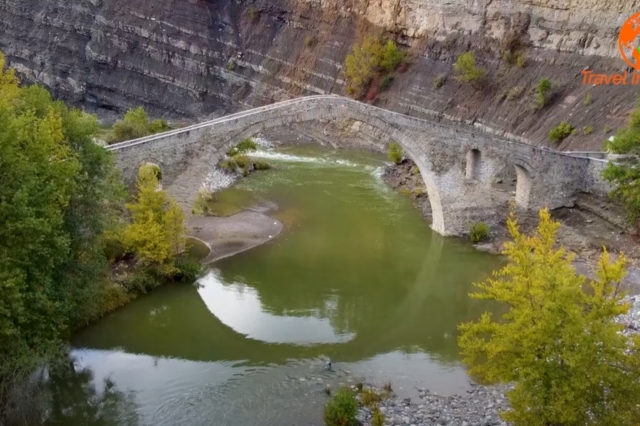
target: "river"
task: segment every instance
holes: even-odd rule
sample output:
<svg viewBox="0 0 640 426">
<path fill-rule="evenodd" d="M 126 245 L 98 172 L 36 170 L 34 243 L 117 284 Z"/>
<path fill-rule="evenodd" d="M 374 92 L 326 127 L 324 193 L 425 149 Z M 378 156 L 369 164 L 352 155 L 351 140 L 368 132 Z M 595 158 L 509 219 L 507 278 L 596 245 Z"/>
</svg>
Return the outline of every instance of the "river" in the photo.
<svg viewBox="0 0 640 426">
<path fill-rule="evenodd" d="M 265 245 L 215 263 L 197 285 L 169 285 L 152 292 L 77 334 L 72 341 L 73 370 L 54 379 L 56 398 L 49 423 L 72 426 L 125 425 L 183 426 L 226 425 L 322 425 L 322 408 L 328 397 L 323 389 L 364 380 L 378 384 L 390 382 L 398 395 L 414 396 L 419 386 L 444 394 L 464 392 L 469 387 L 466 372 L 460 363 L 456 340 L 458 323 L 475 319 L 492 306 L 468 297 L 472 282 L 485 279 L 498 264 L 497 258 L 476 251 L 464 241 L 443 238 L 432 232 L 408 197 L 389 190 L 380 178 L 386 159 L 379 154 L 350 151 L 333 151 L 312 145 L 276 149 L 262 149 L 256 154 L 276 166 L 271 170 L 254 173 L 218 194 L 218 208 L 231 211 L 268 200 L 279 205 L 273 216 L 286 225 L 282 234 Z M 331 370 L 324 369 L 328 358 L 333 362 Z"/>
</svg>

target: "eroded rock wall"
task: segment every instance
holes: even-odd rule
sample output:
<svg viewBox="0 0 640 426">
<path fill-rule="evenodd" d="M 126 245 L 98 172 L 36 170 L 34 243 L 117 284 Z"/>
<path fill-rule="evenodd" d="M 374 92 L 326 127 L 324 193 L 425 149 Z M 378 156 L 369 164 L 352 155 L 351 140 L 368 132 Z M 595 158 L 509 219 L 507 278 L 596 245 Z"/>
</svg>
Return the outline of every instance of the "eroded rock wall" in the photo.
<svg viewBox="0 0 640 426">
<path fill-rule="evenodd" d="M 547 130 L 565 119 L 579 129 L 591 125 L 595 131 L 587 136 L 580 131 L 559 146 L 566 149 L 599 149 L 605 136 L 604 127 L 617 128 L 633 105 L 636 90 L 630 87 L 582 87 L 579 72 L 587 66 L 598 72 L 620 71 L 624 65 L 617 53 L 616 41 L 618 28 L 640 6 L 638 1 L 610 0 L 260 0 L 251 1 L 207 0 L 0 0 L 0 48 L 25 79 L 47 85 L 55 95 L 104 115 L 120 114 L 132 106 L 142 105 L 154 115 L 198 120 L 301 95 L 345 92 L 341 66 L 353 43 L 366 34 L 386 34 L 410 51 L 413 62 L 406 73 L 397 75 L 390 89 L 376 96 L 375 105 L 422 117 L 429 110 L 499 128 L 541 144 L 547 144 Z M 451 78 L 452 66 L 458 54 L 469 49 L 475 50 L 478 63 L 490 72 L 484 88 L 478 91 Z M 541 111 L 534 111 L 532 89 L 541 77 L 551 78 L 555 88 L 551 106 Z M 515 39 L 527 61 L 525 68 L 507 67 L 501 59 L 505 39 Z M 443 87 L 435 88 L 434 79 L 441 75 L 447 77 Z M 508 93 L 520 87 L 523 95 L 509 100 Z M 588 91 L 593 103 L 583 103 Z"/>
</svg>

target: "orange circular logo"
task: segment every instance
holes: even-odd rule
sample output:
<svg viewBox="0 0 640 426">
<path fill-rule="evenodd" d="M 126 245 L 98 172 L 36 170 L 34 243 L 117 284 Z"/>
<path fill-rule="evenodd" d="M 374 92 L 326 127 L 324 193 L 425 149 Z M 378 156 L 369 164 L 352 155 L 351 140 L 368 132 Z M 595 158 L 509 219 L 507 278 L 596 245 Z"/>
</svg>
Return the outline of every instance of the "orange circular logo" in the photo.
<svg viewBox="0 0 640 426">
<path fill-rule="evenodd" d="M 622 57 L 628 65 L 637 70 L 640 70 L 640 11 L 629 18 L 622 26 L 619 34 L 618 45 Z"/>
</svg>

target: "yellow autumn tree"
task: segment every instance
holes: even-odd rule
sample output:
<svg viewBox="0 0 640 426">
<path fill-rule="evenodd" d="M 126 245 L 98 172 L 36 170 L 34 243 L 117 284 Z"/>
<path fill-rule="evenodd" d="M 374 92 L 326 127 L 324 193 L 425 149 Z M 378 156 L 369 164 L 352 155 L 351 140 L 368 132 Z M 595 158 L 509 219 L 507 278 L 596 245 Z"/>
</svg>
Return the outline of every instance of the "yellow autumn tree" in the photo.
<svg viewBox="0 0 640 426">
<path fill-rule="evenodd" d="M 508 228 L 513 241 L 506 245 L 504 252 L 508 260 L 508 264 L 495 273 L 493 278 L 475 286 L 480 290 L 471 297 L 501 302 L 507 309 L 500 319 L 494 319 L 486 312 L 479 321 L 461 324 L 459 342 L 464 362 L 470 366 L 470 372 L 486 383 L 512 383 L 515 387 L 507 393 L 511 409 L 501 414 L 503 419 L 516 426 L 569 426 L 602 425 L 630 426 L 640 424 L 640 336 L 628 337 L 621 333 L 623 327 L 614 321 L 617 316 L 628 311 L 629 306 L 623 302 L 620 283 L 625 274 L 625 259 L 623 254 L 612 264 L 606 251 L 601 258 L 595 279 L 590 281 L 575 272 L 571 264 L 573 256 L 555 245 L 555 237 L 559 224 L 551 220 L 548 210 L 540 210 L 537 230 L 530 236 L 521 233 L 513 213 L 508 220 Z"/>
<path fill-rule="evenodd" d="M 153 165 L 145 165 L 140 168 L 137 179 L 137 188 L 138 192 L 134 203 L 127 204 L 132 220 L 123 233 L 123 242 L 128 250 L 134 252 L 142 264 L 159 266 L 164 273 L 171 273 L 175 271 L 175 262 L 177 255 L 184 251 L 185 241 L 185 229 L 184 224 L 185 216 L 180 207 L 173 199 L 169 198 L 166 192 L 159 189 L 159 183 L 156 170 Z"/>
</svg>

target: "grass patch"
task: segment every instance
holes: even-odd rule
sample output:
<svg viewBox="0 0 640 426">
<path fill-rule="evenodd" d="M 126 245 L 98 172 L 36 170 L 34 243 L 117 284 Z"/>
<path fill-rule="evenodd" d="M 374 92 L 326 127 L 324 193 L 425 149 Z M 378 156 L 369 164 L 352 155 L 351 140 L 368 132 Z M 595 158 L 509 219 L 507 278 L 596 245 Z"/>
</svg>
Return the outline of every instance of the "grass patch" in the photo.
<svg viewBox="0 0 640 426">
<path fill-rule="evenodd" d="M 349 388 L 342 388 L 337 390 L 332 398 L 325 407 L 324 414 L 324 420 L 325 426 L 355 426 L 357 423 L 356 417 L 358 408 L 358 404 L 354 394 Z"/>
<path fill-rule="evenodd" d="M 361 393 L 361 403 L 365 406 L 372 406 L 376 404 L 381 401 L 383 400 L 382 396 L 378 394 L 375 390 L 368 388 L 364 389 Z"/>
<path fill-rule="evenodd" d="M 516 55 L 516 66 L 520 68 L 524 68 L 526 65 L 526 58 L 523 54 L 520 54 Z"/>
<path fill-rule="evenodd" d="M 589 135 L 594 133 L 594 128 L 591 126 L 585 126 L 583 129 L 583 134 L 585 135 Z"/>
<path fill-rule="evenodd" d="M 240 154 L 244 154 L 248 152 L 256 151 L 258 146 L 251 138 L 247 138 L 229 150 L 226 154 L 231 157 Z"/>
<path fill-rule="evenodd" d="M 549 94 L 552 88 L 552 84 L 550 80 L 546 78 L 541 78 L 536 87 L 536 104 L 538 109 L 540 109 L 547 105 L 549 101 Z"/>
<path fill-rule="evenodd" d="M 590 93 L 587 93 L 585 96 L 584 102 L 583 103 L 586 108 L 592 104 L 592 98 Z"/>
<path fill-rule="evenodd" d="M 469 230 L 469 237 L 472 243 L 476 244 L 480 242 L 484 241 L 489 237 L 490 231 L 489 227 L 486 223 L 482 222 L 475 222 L 470 225 Z"/>
</svg>

